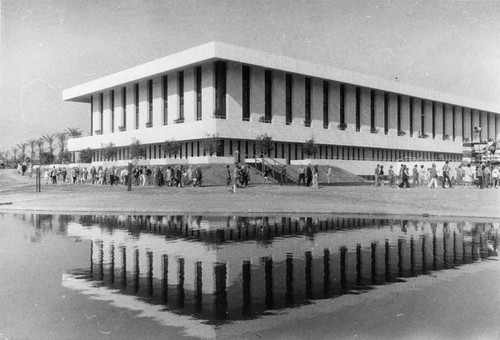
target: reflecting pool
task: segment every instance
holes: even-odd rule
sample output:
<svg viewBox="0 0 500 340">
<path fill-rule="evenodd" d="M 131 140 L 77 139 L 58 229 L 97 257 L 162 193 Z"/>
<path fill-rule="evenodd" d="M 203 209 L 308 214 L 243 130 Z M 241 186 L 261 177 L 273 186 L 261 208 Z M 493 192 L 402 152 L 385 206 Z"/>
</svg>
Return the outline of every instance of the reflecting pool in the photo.
<svg viewBox="0 0 500 340">
<path fill-rule="evenodd" d="M 309 217 L 287 216 L 228 216 L 74 215 L 0 214 L 1 227 L 0 246 L 1 291 L 0 334 L 6 338 L 204 338 L 233 338 L 238 336 L 238 328 L 270 315 L 289 313 L 295 309 L 314 304 L 322 300 L 335 305 L 338 296 L 351 295 L 360 301 L 379 285 L 403 284 L 409 278 L 424 275 L 439 275 L 447 270 L 473 266 L 496 255 L 499 223 L 363 218 L 337 216 Z"/>
</svg>

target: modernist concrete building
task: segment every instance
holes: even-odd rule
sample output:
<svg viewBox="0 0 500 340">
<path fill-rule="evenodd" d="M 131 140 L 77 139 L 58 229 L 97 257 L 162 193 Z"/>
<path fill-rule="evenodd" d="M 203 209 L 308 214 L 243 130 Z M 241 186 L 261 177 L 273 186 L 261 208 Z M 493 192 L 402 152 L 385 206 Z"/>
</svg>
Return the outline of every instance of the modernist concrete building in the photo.
<svg viewBox="0 0 500 340">
<path fill-rule="evenodd" d="M 291 163 L 304 159 L 303 142 L 313 137 L 319 147 L 317 157 L 324 163 L 334 159 L 337 166 L 361 161 L 388 162 L 412 159 L 427 161 L 445 160 L 461 161 L 463 151 L 462 142 L 476 137 L 485 140 L 500 139 L 500 107 L 489 104 L 345 71 L 331 67 L 217 42 L 212 42 L 62 91 L 64 100 L 86 103 L 89 107 L 90 136 L 69 140 L 69 151 L 76 151 L 88 148 L 95 150 L 93 160 L 98 163 L 103 160 L 99 150 L 111 141 L 118 149 L 115 164 L 125 163 L 129 156 L 129 147 L 134 137 L 147 147 L 146 158 L 150 164 L 168 164 L 161 146 L 167 140 L 179 140 L 182 146 L 176 162 L 206 155 L 200 143 L 208 134 L 218 136 L 222 139 L 218 156 L 230 157 L 238 149 L 240 156 L 248 158 L 258 157 L 255 142 L 257 135 L 270 135 L 275 143 L 271 157 Z M 479 134 L 475 134 L 475 127 L 481 127 Z"/>
</svg>

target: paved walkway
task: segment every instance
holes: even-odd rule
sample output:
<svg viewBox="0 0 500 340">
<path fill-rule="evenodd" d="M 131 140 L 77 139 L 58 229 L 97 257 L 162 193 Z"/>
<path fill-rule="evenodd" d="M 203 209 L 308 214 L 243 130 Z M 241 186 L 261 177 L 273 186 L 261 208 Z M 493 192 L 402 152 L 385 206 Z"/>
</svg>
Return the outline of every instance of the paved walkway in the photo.
<svg viewBox="0 0 500 340">
<path fill-rule="evenodd" d="M 224 214 L 231 213 L 247 213 L 252 214 L 269 213 L 292 214 L 303 213 L 314 214 L 362 214 L 420 216 L 430 216 L 496 219 L 500 219 L 500 189 L 470 189 L 466 188 L 440 189 L 416 188 L 406 189 L 366 186 L 322 186 L 318 189 L 293 186 L 261 185 L 240 189 L 234 195 L 229 187 L 219 186 L 196 188 L 189 187 L 179 188 L 133 187 L 132 192 L 127 192 L 125 186 L 109 186 L 61 184 L 42 184 L 42 193 L 35 193 L 34 181 L 8 171 L 0 171 L 0 210 L 87 212 L 120 213 L 167 213 L 182 212 Z"/>
</svg>

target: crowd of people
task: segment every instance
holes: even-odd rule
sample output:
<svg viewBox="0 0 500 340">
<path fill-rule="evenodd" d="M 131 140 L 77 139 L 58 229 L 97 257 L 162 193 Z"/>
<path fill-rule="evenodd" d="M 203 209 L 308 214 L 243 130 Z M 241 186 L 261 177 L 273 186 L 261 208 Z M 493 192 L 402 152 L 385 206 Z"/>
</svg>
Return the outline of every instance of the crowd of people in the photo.
<svg viewBox="0 0 500 340">
<path fill-rule="evenodd" d="M 127 185 L 129 176 L 133 186 L 155 186 L 182 187 L 187 185 L 202 186 L 203 177 L 201 167 L 189 165 L 163 166 L 134 166 L 130 174 L 127 167 L 78 167 L 46 167 L 41 169 L 41 175 L 47 184 L 67 183 L 80 184 L 90 183 L 96 185 L 115 185 L 122 184 Z M 452 168 L 447 160 L 440 170 L 434 163 L 430 168 L 416 164 L 412 167 L 402 164 L 397 172 L 391 164 L 387 170 L 383 165 L 377 164 L 374 173 L 374 186 L 385 186 L 403 188 L 421 187 L 436 188 L 440 186 L 444 188 L 452 188 L 458 186 L 473 188 L 498 188 L 500 184 L 500 169 L 498 165 L 490 166 L 483 164 L 476 166 L 469 164 Z M 233 169 L 227 164 L 227 186 L 233 185 L 233 192 L 238 188 L 249 186 L 250 176 L 248 166 L 236 163 Z M 310 164 L 306 168 L 302 164 L 298 170 L 298 179 L 297 184 L 314 188 L 319 188 L 319 168 Z M 287 175 L 287 169 L 284 164 L 280 169 L 272 171 L 268 166 L 263 170 L 264 184 L 269 183 L 271 177 L 277 179 L 280 185 L 285 185 L 290 181 Z M 34 176 L 34 168 L 30 161 L 18 162 L 17 170 L 20 175 Z M 332 183 L 332 168 L 327 165 L 325 173 L 328 185 Z"/>
<path fill-rule="evenodd" d="M 185 166 L 180 165 L 176 166 L 158 167 L 139 166 L 133 167 L 130 174 L 127 167 L 120 168 L 112 166 L 111 168 L 99 166 L 86 167 L 81 168 L 76 166 L 70 168 L 53 166 L 42 169 L 42 175 L 46 184 L 68 183 L 79 184 L 84 184 L 89 183 L 95 185 L 116 185 L 120 184 L 127 185 L 130 176 L 131 185 L 138 186 L 157 186 L 182 187 L 188 185 L 201 187 L 203 178 L 201 167 Z"/>
<path fill-rule="evenodd" d="M 439 185 L 443 188 L 452 188 L 455 186 L 461 186 L 471 188 L 496 188 L 500 186 L 500 169 L 498 165 L 492 166 L 488 166 L 484 163 L 474 167 L 470 163 L 466 165 L 460 165 L 454 169 L 450 166 L 447 160 L 442 168 L 438 169 L 435 163 L 429 168 L 425 168 L 425 166 L 416 164 L 412 167 L 402 164 L 397 173 L 391 164 L 386 172 L 383 165 L 377 164 L 374 174 L 374 186 L 383 186 L 386 184 L 390 187 L 406 188 L 419 187 L 437 188 Z"/>
</svg>

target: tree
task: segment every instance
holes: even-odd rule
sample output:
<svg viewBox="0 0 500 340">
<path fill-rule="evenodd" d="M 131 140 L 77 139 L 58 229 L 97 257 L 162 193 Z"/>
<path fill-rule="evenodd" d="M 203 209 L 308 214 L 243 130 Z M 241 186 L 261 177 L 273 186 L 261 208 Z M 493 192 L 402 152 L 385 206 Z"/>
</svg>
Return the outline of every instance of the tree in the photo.
<svg viewBox="0 0 500 340">
<path fill-rule="evenodd" d="M 169 140 L 165 141 L 163 147 L 165 154 L 168 154 L 170 158 L 171 157 L 173 156 L 176 158 L 180 151 L 181 146 L 180 142 L 173 140 L 167 141 Z"/>
<path fill-rule="evenodd" d="M 102 150 L 102 155 L 105 160 L 109 160 L 108 161 L 113 159 L 117 152 L 117 148 L 115 146 L 111 141 L 110 143 L 105 145 L 101 144 Z"/>
<path fill-rule="evenodd" d="M 28 143 L 24 142 L 25 143 L 20 143 L 16 145 L 19 150 L 20 151 L 21 151 L 20 157 L 22 161 L 24 161 L 26 157 L 26 150 L 28 146 Z"/>
<path fill-rule="evenodd" d="M 139 140 L 137 140 L 134 138 L 132 143 L 129 148 L 130 150 L 130 158 L 133 159 L 138 159 L 142 157 L 145 157 L 146 151 L 146 150 L 145 146 L 141 144 Z"/>
<path fill-rule="evenodd" d="M 306 140 L 306 141 L 303 145 L 303 151 L 307 158 L 311 158 L 311 157 L 315 158 L 317 153 L 318 153 L 318 147 L 315 140 L 314 141 L 314 137 L 312 137 L 308 140 Z"/>
<path fill-rule="evenodd" d="M 85 149 L 84 149 L 79 152 L 79 156 L 80 162 L 85 163 L 91 163 L 92 161 L 93 151 L 89 148 Z"/>
<path fill-rule="evenodd" d="M 210 156 L 219 152 L 221 139 L 220 139 L 218 134 L 212 134 L 214 135 L 206 134 L 206 138 L 201 141 L 201 145 L 203 150 Z"/>
<path fill-rule="evenodd" d="M 82 130 L 79 128 L 67 128 L 66 131 L 69 139 L 70 138 L 74 138 L 81 137 L 82 135 Z"/>
<path fill-rule="evenodd" d="M 67 132 L 60 132 L 53 134 L 53 135 L 59 147 L 60 153 L 65 152 L 66 145 L 68 137 L 68 136 Z"/>
<path fill-rule="evenodd" d="M 71 160 L 72 153 L 68 151 L 61 151 L 60 153 L 59 151 L 58 158 L 60 163 L 69 163 Z"/>
<path fill-rule="evenodd" d="M 17 153 L 19 150 L 20 149 L 16 146 L 12 146 L 14 147 L 11 147 L 12 155 L 12 160 L 15 165 L 17 164 Z"/>
<path fill-rule="evenodd" d="M 36 140 L 36 144 L 38 149 L 39 159 L 40 159 L 41 154 L 44 150 L 45 139 L 41 138 L 40 138 Z"/>
<path fill-rule="evenodd" d="M 40 163 L 45 165 L 49 164 L 53 164 L 55 159 L 55 156 L 49 152 L 42 152 L 40 155 Z"/>
<path fill-rule="evenodd" d="M 263 134 L 256 137 L 256 144 L 258 151 L 266 156 L 270 156 L 271 154 L 274 149 L 274 144 L 272 140 L 272 137 L 267 135 L 268 134 Z"/>
<path fill-rule="evenodd" d="M 37 140 L 35 139 L 31 139 L 27 141 L 28 146 L 29 146 L 31 151 L 31 155 L 30 158 L 32 162 L 35 158 L 35 147 Z"/>
<path fill-rule="evenodd" d="M 42 137 L 48 144 L 49 149 L 48 152 L 53 155 L 54 153 L 54 143 L 56 138 L 54 134 L 47 134 L 49 135 L 45 135 Z"/>
</svg>

